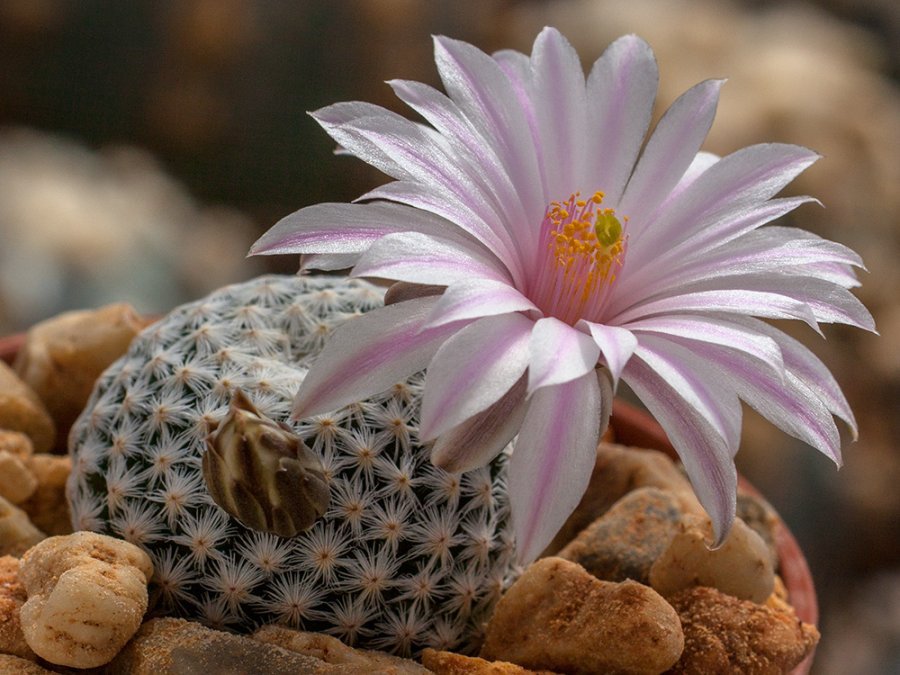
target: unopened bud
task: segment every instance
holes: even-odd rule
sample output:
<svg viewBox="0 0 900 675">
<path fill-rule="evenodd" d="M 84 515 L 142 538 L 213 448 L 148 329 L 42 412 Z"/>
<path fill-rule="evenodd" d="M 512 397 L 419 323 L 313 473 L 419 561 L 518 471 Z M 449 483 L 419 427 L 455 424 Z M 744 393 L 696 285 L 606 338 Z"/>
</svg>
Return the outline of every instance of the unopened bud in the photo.
<svg viewBox="0 0 900 675">
<path fill-rule="evenodd" d="M 324 514 L 329 502 L 330 492 L 322 464 L 317 457 L 287 425 L 275 422 L 258 411 L 243 391 L 237 389 L 232 397 L 229 413 L 211 432 L 207 439 L 207 449 L 202 458 L 203 475 L 210 495 L 219 506 L 251 529 L 268 532 L 284 537 L 292 537 L 309 528 Z"/>
</svg>

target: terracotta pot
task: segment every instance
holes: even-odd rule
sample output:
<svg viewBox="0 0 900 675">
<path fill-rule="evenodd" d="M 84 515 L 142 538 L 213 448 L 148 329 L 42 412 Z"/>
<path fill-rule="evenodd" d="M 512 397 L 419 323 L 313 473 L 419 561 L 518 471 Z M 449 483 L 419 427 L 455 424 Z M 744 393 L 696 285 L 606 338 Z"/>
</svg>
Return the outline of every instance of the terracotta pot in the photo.
<svg viewBox="0 0 900 675">
<path fill-rule="evenodd" d="M 789 594 L 789 600 L 801 621 L 818 625 L 818 603 L 810 570 L 797 542 L 785 524 L 781 520 L 775 532 L 776 546 L 779 554 L 781 575 Z M 677 460 L 677 454 L 662 428 L 649 414 L 624 401 L 616 400 L 613 406 L 611 423 L 618 443 L 637 447 L 657 449 Z M 17 334 L 0 338 L 0 359 L 11 364 L 25 339 L 25 334 Z M 790 675 L 805 675 L 811 668 L 814 653 L 811 653 Z M 745 492 L 760 496 L 758 491 L 743 478 L 739 476 L 739 488 Z"/>
</svg>

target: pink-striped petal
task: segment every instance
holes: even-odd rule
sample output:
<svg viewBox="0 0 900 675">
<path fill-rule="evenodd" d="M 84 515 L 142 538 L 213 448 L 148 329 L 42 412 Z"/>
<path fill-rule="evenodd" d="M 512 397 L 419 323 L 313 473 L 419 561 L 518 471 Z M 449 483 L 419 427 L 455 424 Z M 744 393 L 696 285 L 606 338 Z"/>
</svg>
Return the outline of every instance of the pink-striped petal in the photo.
<svg viewBox="0 0 900 675">
<path fill-rule="evenodd" d="M 600 347 L 591 336 L 553 317 L 544 317 L 535 322 L 530 341 L 530 360 L 528 390 L 530 395 L 540 388 L 562 384 L 581 377 L 595 368 L 600 354 Z"/>
<path fill-rule="evenodd" d="M 658 84 L 658 69 L 653 53 L 648 44 L 636 36 L 630 35 L 618 39 L 609 46 L 593 66 L 587 80 L 588 125 L 592 132 L 588 149 L 588 177 L 595 183 L 586 189 L 604 191 L 608 204 L 618 204 L 633 169 L 649 125 Z"/>
<path fill-rule="evenodd" d="M 485 465 L 496 457 L 512 440 L 519 431 L 527 408 L 525 399 L 526 389 L 526 379 L 523 375 L 500 399 L 486 409 L 439 436 L 432 449 L 431 460 L 437 466 L 449 472 L 465 472 Z"/>
<path fill-rule="evenodd" d="M 532 395 L 510 462 L 509 489 L 518 560 L 523 565 L 532 561 L 540 554 L 578 504 L 587 486 L 596 458 L 596 448 L 599 438 L 601 407 L 600 388 L 594 371 L 563 384 L 541 388 Z"/>
<path fill-rule="evenodd" d="M 625 328 L 584 321 L 583 325 L 590 331 L 591 336 L 599 348 L 604 361 L 613 378 L 613 387 L 617 384 L 625 365 L 637 346 L 637 340 L 631 330 Z"/>
<path fill-rule="evenodd" d="M 742 352 L 755 359 L 770 370 L 775 377 L 782 378 L 785 368 L 781 350 L 774 339 L 739 323 L 715 317 L 670 314 L 643 319 L 628 324 L 628 329 L 639 335 L 645 333 L 677 338 L 694 344 L 694 348 L 699 354 L 710 344 Z"/>
<path fill-rule="evenodd" d="M 289 253 L 322 253 L 333 254 L 360 253 L 386 234 L 408 231 L 451 237 L 458 240 L 471 239 L 465 235 L 452 222 L 426 212 L 396 204 L 356 204 L 326 203 L 306 207 L 283 218 L 254 243 L 250 251 L 251 255 L 265 255 Z"/>
<path fill-rule="evenodd" d="M 487 408 L 501 398 L 525 372 L 529 362 L 529 340 L 534 323 L 520 314 L 514 313 L 480 319 L 468 325 L 446 341 L 436 353 L 428 367 L 420 415 L 420 437 L 425 441 L 431 440 Z"/>
<path fill-rule="evenodd" d="M 470 279 L 457 282 L 447 288 L 433 309 L 426 323 L 427 327 L 434 327 L 454 322 L 515 312 L 541 313 L 530 300 L 514 287 L 508 284 L 488 279 Z"/>
<path fill-rule="evenodd" d="M 436 236 L 411 232 L 386 235 L 373 244 L 368 250 L 363 253 L 353 271 L 354 276 L 375 277 L 428 285 L 449 285 L 458 281 L 471 278 L 490 279 L 505 283 L 511 283 L 510 275 L 500 261 L 481 245 L 473 242 L 465 245 Z"/>
<path fill-rule="evenodd" d="M 592 191 L 598 188 L 594 185 L 582 185 L 585 161 L 586 114 L 585 81 L 579 57 L 573 47 L 555 28 L 544 28 L 535 41 L 531 59 L 533 75 L 532 99 L 543 149 L 541 166 L 544 188 L 545 203 L 562 198 L 576 191 Z"/>
<path fill-rule="evenodd" d="M 332 411 L 342 406 L 383 391 L 409 375 L 425 367 L 443 342 L 461 328 L 463 324 L 447 324 L 434 328 L 423 328 L 426 319 L 438 300 L 437 295 L 415 299 L 381 308 L 347 321 L 332 334 L 301 385 L 294 402 L 293 417 L 298 419 Z"/>
<path fill-rule="evenodd" d="M 723 543 L 734 521 L 736 506 L 737 472 L 734 464 L 732 449 L 711 423 L 683 395 L 679 386 L 670 382 L 636 354 L 627 364 L 623 378 L 652 414 L 663 427 L 681 459 L 699 500 L 709 515 L 713 524 L 715 545 Z"/>
<path fill-rule="evenodd" d="M 723 378 L 718 370 L 703 360 L 702 355 L 672 340 L 659 335 L 642 334 L 638 336 L 639 343 L 631 359 L 637 358 L 660 378 L 679 392 L 679 397 L 723 439 L 731 454 L 736 453 L 739 445 L 742 413 L 740 404 L 731 382 Z"/>
<path fill-rule="evenodd" d="M 694 86 L 676 100 L 662 118 L 649 140 L 627 185 L 616 211 L 632 220 L 628 233 L 634 242 L 638 241 L 642 234 L 641 224 L 652 214 L 681 178 L 692 162 L 706 137 L 715 114 L 722 80 L 710 80 Z"/>
</svg>

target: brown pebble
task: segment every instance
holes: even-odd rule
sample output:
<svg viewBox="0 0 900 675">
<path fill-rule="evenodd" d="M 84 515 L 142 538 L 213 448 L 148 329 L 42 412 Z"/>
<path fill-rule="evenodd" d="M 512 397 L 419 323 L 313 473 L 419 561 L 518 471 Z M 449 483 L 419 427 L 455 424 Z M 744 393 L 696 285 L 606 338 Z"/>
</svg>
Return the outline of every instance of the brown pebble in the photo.
<svg viewBox="0 0 900 675">
<path fill-rule="evenodd" d="M 176 675 L 288 675 L 369 675 L 374 671 L 370 667 L 351 664 L 330 664 L 313 657 L 293 652 L 273 644 L 266 644 L 250 637 L 213 630 L 195 622 L 171 618 L 156 618 L 145 622 L 135 636 L 105 669 L 106 675 L 157 675 L 161 673 Z M 396 671 L 388 669 L 374 672 L 392 673 Z"/>
<path fill-rule="evenodd" d="M 58 426 L 57 449 L 64 452 L 69 429 L 84 408 L 97 378 L 114 361 L 125 353 L 131 341 L 147 323 L 126 303 L 116 303 L 93 310 L 82 310 L 63 313 L 35 325 L 30 329 L 14 363 L 15 370 L 44 403 Z M 44 452 L 51 448 L 42 446 L 35 451 Z"/>
<path fill-rule="evenodd" d="M 45 406 L 36 393 L 4 362 L 0 360 L 0 429 L 21 432 L 28 436 L 35 451 L 42 452 L 48 451 L 54 446 L 56 439 L 56 428 L 53 419 Z"/>
<path fill-rule="evenodd" d="M 683 647 L 683 636 L 678 618 L 672 607 L 652 589 L 632 581 L 617 583 L 598 580 L 575 563 L 552 556 L 533 563 L 501 598 L 489 623 L 480 656 L 487 660 L 508 661 L 527 668 L 572 673 L 592 673 L 653 674 L 663 672 L 677 661 Z"/>
<path fill-rule="evenodd" d="M 633 448 L 602 442 L 597 447 L 597 458 L 588 487 L 578 506 L 545 550 L 543 556 L 554 555 L 627 493 L 639 487 L 655 487 L 672 491 L 682 502 L 683 510 L 702 514 L 689 482 L 670 458 L 663 453 L 655 450 Z"/>
<path fill-rule="evenodd" d="M 670 493 L 656 488 L 648 487 L 634 490 L 621 498 L 603 515 L 581 532 L 578 536 L 559 552 L 558 556 L 579 564 L 597 578 L 609 581 L 623 581 L 629 578 L 648 585 L 650 568 L 678 531 L 678 524 L 683 514 L 676 497 Z"/>
<path fill-rule="evenodd" d="M 71 470 L 71 458 L 67 455 L 62 456 L 48 453 L 37 453 L 32 456 L 27 465 L 37 481 L 36 489 L 29 498 L 19 505 L 27 513 L 34 525 L 50 536 L 68 534 L 73 532 L 70 514 L 65 492 L 66 483 Z"/>
<path fill-rule="evenodd" d="M 773 675 L 787 673 L 800 663 L 812 650 L 819 640 L 819 634 L 814 626 L 800 622 L 790 607 L 777 609 L 738 599 L 708 587 L 694 587 L 674 596 L 669 600 L 678 612 L 684 632 L 685 646 L 683 654 L 671 672 L 695 675 L 709 675 L 739 673 L 746 675 Z"/>
<path fill-rule="evenodd" d="M 8 654 L 33 661 L 37 658 L 25 640 L 20 620 L 20 608 L 26 602 L 27 597 L 24 586 L 18 579 L 19 559 L 11 556 L 2 556 L 0 560 L 0 654 Z"/>
<path fill-rule="evenodd" d="M 424 667 L 437 675 L 553 675 L 552 671 L 533 671 L 508 662 L 494 661 L 489 661 L 476 657 L 471 657 L 446 651 L 438 651 L 429 648 L 424 650 L 422 654 L 422 663 Z"/>
<path fill-rule="evenodd" d="M 54 671 L 49 670 L 32 661 L 24 659 L 14 655 L 4 654 L 0 654 L 0 675 L 54 675 Z"/>
<path fill-rule="evenodd" d="M 273 624 L 261 627 L 250 636 L 254 639 L 265 644 L 274 645 L 292 652 L 312 657 L 329 664 L 344 664 L 367 668 L 372 672 L 389 672 L 398 675 L 426 675 L 429 671 L 414 661 L 378 651 L 354 649 L 334 637 L 321 633 L 307 632 Z"/>
</svg>

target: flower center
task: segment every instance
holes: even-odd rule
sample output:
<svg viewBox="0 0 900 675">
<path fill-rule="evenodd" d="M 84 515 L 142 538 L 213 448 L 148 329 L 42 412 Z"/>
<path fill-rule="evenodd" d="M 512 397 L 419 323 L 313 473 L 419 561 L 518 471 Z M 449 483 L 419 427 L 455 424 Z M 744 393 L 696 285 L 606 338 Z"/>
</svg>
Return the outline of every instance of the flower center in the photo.
<svg viewBox="0 0 900 675">
<path fill-rule="evenodd" d="M 566 202 L 553 201 L 548 208 L 542 222 L 538 259 L 538 273 L 531 295 L 532 301 L 547 314 L 573 325 L 580 319 L 596 320 L 623 264 L 627 246 L 627 237 L 622 223 L 611 208 L 600 208 L 605 194 L 597 190 L 589 199 L 582 199 L 579 193 L 572 194 Z"/>
</svg>

